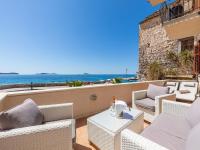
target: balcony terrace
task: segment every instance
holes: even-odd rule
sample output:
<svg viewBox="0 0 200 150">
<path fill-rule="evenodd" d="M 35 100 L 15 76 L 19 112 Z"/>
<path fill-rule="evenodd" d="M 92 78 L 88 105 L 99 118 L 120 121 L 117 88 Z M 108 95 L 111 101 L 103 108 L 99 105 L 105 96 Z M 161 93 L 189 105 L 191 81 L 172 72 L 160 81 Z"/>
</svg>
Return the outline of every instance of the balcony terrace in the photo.
<svg viewBox="0 0 200 150">
<path fill-rule="evenodd" d="M 199 34 L 200 32 L 200 25 L 199 27 L 200 21 L 200 0 L 180 0 L 168 5 L 165 3 L 163 3 L 161 10 L 160 8 L 161 19 L 165 28 L 170 39 L 180 39 L 192 36 L 195 36 Z"/>
<path fill-rule="evenodd" d="M 159 85 L 163 85 L 164 81 L 153 81 L 151 82 L 144 82 L 130 83 L 111 85 L 112 84 L 104 85 L 88 86 L 84 87 L 55 89 L 49 89 L 43 90 L 14 92 L 0 93 L 0 111 L 6 110 L 23 102 L 25 99 L 30 98 L 32 99 L 39 105 L 55 104 L 62 103 L 69 103 L 69 102 L 74 104 L 74 117 L 76 120 L 76 141 L 74 144 L 74 150 L 98 150 L 95 146 L 89 143 L 88 139 L 87 128 L 87 117 L 102 111 L 110 107 L 112 101 L 112 97 L 114 96 L 119 99 L 125 100 L 128 104 L 131 104 L 132 98 L 132 91 L 143 90 L 147 88 L 150 83 L 153 83 Z M 144 122 L 144 127 L 148 126 L 148 124 Z M 92 95 L 96 95 L 96 99 L 90 97 L 94 96 Z"/>
</svg>

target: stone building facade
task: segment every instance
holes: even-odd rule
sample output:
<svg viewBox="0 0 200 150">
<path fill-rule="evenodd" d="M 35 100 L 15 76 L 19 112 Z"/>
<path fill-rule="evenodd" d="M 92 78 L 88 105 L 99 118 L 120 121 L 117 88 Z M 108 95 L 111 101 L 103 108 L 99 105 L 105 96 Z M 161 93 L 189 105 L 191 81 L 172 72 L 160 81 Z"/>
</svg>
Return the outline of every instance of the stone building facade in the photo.
<svg viewBox="0 0 200 150">
<path fill-rule="evenodd" d="M 195 42 L 196 42 L 200 40 L 200 33 L 196 36 L 188 37 L 183 39 L 171 40 L 170 40 L 164 27 L 163 26 L 160 15 L 159 10 L 146 18 L 145 20 L 140 23 L 139 28 L 139 66 L 138 75 L 140 79 L 145 79 L 146 77 L 149 64 L 155 61 L 159 62 L 163 67 L 170 68 L 174 68 L 174 64 L 171 62 L 166 58 L 168 50 L 169 51 L 173 51 L 178 53 L 179 52 L 185 48 L 189 50 L 193 50 L 194 48 Z M 190 74 L 192 74 L 192 67 L 191 70 Z"/>
<path fill-rule="evenodd" d="M 145 78 L 149 64 L 155 61 L 157 61 L 164 66 L 169 66 L 174 64 L 170 64 L 166 58 L 167 51 L 174 51 L 178 52 L 179 48 L 179 44 L 178 40 L 169 40 L 169 39 L 165 30 L 163 26 L 158 12 L 157 12 L 150 16 L 140 23 L 139 30 L 139 77 L 141 78 Z"/>
</svg>

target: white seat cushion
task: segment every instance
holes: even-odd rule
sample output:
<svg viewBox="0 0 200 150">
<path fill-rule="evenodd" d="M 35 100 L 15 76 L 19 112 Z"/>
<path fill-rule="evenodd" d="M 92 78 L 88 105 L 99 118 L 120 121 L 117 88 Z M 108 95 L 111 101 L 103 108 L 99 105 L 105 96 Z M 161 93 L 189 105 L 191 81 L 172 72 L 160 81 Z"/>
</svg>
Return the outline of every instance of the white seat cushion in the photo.
<svg viewBox="0 0 200 150">
<path fill-rule="evenodd" d="M 152 110 L 150 111 L 155 112 L 155 100 L 153 100 L 149 98 L 143 98 L 145 99 L 137 100 L 136 99 L 135 104 L 140 107 L 143 107 L 141 108 Z"/>
<path fill-rule="evenodd" d="M 196 94 L 190 92 L 190 93 L 181 94 L 180 91 L 176 91 L 175 94 L 176 94 L 176 98 L 181 100 L 190 101 L 195 101 L 196 98 Z"/>
<path fill-rule="evenodd" d="M 151 84 L 149 84 L 147 91 L 147 97 L 153 99 L 155 99 L 156 96 L 165 95 L 165 94 L 169 94 L 169 88 L 167 87 L 159 86 Z"/>
</svg>

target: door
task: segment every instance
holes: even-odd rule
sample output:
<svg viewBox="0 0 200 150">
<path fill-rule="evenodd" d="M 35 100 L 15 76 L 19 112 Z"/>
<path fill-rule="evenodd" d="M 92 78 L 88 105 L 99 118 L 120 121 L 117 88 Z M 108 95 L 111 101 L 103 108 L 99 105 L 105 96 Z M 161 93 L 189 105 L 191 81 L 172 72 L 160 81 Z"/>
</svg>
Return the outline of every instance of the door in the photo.
<svg viewBox="0 0 200 150">
<path fill-rule="evenodd" d="M 199 40 L 197 46 L 195 46 L 194 51 L 194 57 L 193 72 L 195 74 L 200 74 L 200 42 Z"/>
<path fill-rule="evenodd" d="M 194 0 L 194 8 L 195 10 L 199 8 L 200 8 L 200 0 Z"/>
</svg>

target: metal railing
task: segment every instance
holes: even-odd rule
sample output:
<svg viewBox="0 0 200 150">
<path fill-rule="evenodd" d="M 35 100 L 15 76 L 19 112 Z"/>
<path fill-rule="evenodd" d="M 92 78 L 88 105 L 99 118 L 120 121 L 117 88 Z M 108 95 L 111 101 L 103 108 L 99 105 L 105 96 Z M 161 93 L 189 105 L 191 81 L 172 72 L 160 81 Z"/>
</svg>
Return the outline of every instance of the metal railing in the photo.
<svg viewBox="0 0 200 150">
<path fill-rule="evenodd" d="M 164 2 L 161 6 L 160 13 L 162 21 L 163 22 L 172 20 L 176 18 L 178 18 L 187 14 L 190 13 L 194 12 L 196 10 L 200 9 L 200 0 L 177 0 L 177 1 L 170 4 L 167 4 L 167 2 Z"/>
</svg>

